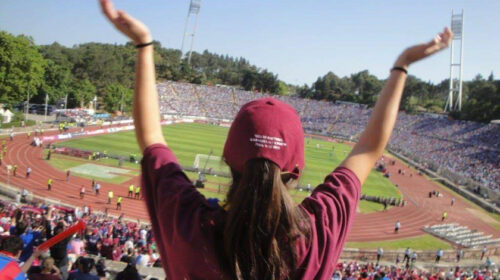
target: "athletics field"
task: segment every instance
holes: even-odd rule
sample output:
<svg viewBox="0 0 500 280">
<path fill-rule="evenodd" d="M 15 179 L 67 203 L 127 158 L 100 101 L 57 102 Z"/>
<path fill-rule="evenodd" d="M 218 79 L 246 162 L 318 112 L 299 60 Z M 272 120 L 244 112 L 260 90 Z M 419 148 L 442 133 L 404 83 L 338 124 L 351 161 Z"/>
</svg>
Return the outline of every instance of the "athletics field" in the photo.
<svg viewBox="0 0 500 280">
<path fill-rule="evenodd" d="M 217 170 L 228 170 L 220 159 L 228 130 L 228 128 L 205 124 L 189 123 L 164 126 L 163 133 L 169 146 L 174 152 L 183 166 L 193 166 L 197 155 L 204 156 L 199 161 L 199 166 L 203 167 L 207 163 L 207 168 L 211 167 Z M 303 175 L 300 179 L 299 185 L 305 186 L 309 184 L 313 187 L 321 183 L 325 176 L 341 163 L 352 147 L 345 144 L 306 138 L 306 163 Z M 87 150 L 106 152 L 110 155 L 120 155 L 128 160 L 130 154 L 140 154 L 134 131 L 127 131 L 118 133 L 102 135 L 60 142 L 57 146 L 62 146 Z M 109 160 L 92 161 L 93 165 L 80 159 L 57 155 L 49 162 L 53 166 L 62 170 L 71 169 L 73 174 L 88 178 L 90 177 L 113 183 L 119 183 L 127 180 L 127 173 L 137 175 L 135 171 L 127 172 L 118 172 L 114 169 L 110 173 L 117 175 L 111 178 L 94 165 L 117 166 L 117 161 Z M 363 186 L 362 193 L 374 196 L 401 198 L 401 194 L 395 186 L 379 172 L 372 171 Z M 216 189 L 221 189 L 220 193 L 209 192 L 200 190 L 205 196 L 223 199 L 227 186 L 230 182 L 229 178 L 207 176 L 207 186 Z M 382 210 L 383 206 L 380 204 L 361 200 L 359 211 L 365 213 Z M 295 190 L 291 192 L 296 202 L 300 202 L 310 192 Z M 140 166 L 127 163 L 123 166 L 127 169 L 137 170 Z M 216 160 L 206 160 L 206 155 L 212 153 Z M 190 178 L 195 179 L 197 175 L 191 172 L 186 172 Z"/>
</svg>

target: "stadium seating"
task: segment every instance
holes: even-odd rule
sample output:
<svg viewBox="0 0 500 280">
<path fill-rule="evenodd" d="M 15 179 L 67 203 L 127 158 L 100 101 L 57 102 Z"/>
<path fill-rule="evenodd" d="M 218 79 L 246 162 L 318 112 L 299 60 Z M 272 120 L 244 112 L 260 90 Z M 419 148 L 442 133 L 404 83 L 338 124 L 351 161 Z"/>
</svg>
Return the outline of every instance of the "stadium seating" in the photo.
<svg viewBox="0 0 500 280">
<path fill-rule="evenodd" d="M 403 280 L 410 279 L 497 279 L 498 275 L 498 269 L 465 269 L 458 266 L 456 268 L 448 269 L 433 269 L 432 272 L 414 267 L 414 263 L 408 263 L 408 265 L 395 266 L 393 265 L 378 265 L 374 263 L 368 263 L 362 264 L 356 261 L 349 262 L 342 262 L 338 264 L 331 279 L 333 280 L 348 279 L 399 279 Z"/>
<path fill-rule="evenodd" d="M 408 115 L 401 111 L 388 147 L 397 152 L 402 153 L 447 178 L 457 183 L 471 186 L 479 184 L 500 193 L 500 171 L 500 127 L 496 124 L 487 124 L 465 121 L 452 120 L 447 117 L 429 114 Z M 158 84 L 161 113 L 167 115 L 198 116 L 214 119 L 232 119 L 242 105 L 252 100 L 270 95 L 263 93 L 246 91 L 226 86 L 210 86 L 173 82 L 164 82 Z M 356 140 L 366 125 L 370 115 L 371 109 L 359 104 L 336 103 L 285 96 L 273 96 L 292 105 L 300 114 L 305 132 L 344 138 L 350 140 Z"/>
<path fill-rule="evenodd" d="M 485 236 L 483 232 L 477 232 L 474 230 L 472 230 L 465 226 L 461 226 L 456 223 L 452 223 L 450 224 L 439 224 L 425 227 L 424 230 L 432 234 L 452 242 L 460 246 L 469 248 L 470 247 L 475 247 L 496 244 L 500 243 L 500 239 L 492 239 L 492 235 Z"/>
</svg>

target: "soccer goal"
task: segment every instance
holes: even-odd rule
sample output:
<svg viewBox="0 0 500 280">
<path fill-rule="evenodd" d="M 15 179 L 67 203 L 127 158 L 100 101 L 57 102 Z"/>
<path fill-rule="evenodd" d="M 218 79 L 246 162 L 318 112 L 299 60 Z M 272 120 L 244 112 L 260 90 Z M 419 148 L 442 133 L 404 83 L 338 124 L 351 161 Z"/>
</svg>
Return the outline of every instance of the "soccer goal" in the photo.
<svg viewBox="0 0 500 280">
<path fill-rule="evenodd" d="M 229 172 L 229 169 L 225 162 L 224 162 L 220 156 L 211 155 L 203 154 L 197 154 L 195 157 L 194 164 L 193 162 L 193 167 L 198 169 L 201 170 L 211 170 L 215 172 Z"/>
</svg>

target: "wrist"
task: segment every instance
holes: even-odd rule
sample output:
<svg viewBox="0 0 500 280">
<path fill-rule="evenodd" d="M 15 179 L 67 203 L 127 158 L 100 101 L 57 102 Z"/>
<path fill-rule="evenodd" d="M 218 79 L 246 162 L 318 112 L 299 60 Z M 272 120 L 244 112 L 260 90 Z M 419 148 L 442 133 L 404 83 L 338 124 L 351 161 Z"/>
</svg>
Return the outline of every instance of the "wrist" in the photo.
<svg viewBox="0 0 500 280">
<path fill-rule="evenodd" d="M 394 64 L 393 66 L 395 67 L 399 67 L 403 68 L 407 70 L 410 64 L 409 60 L 406 57 L 405 52 L 403 52 L 397 59 Z"/>
<path fill-rule="evenodd" d="M 154 42 L 152 41 L 150 41 L 150 42 L 142 44 L 135 45 L 136 50 L 137 49 L 141 49 L 151 47 L 153 47 Z"/>
<path fill-rule="evenodd" d="M 140 37 L 135 39 L 134 42 L 135 45 L 139 45 L 149 43 L 153 41 L 151 34 L 146 34 Z"/>
</svg>

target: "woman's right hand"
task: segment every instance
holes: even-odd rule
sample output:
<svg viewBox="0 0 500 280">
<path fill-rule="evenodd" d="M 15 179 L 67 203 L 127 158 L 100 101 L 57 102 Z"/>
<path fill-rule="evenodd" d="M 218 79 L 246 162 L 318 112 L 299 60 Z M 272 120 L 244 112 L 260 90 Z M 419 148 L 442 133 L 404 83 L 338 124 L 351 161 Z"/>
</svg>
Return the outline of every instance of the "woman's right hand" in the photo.
<svg viewBox="0 0 500 280">
<path fill-rule="evenodd" d="M 103 12 L 115 27 L 125 35 L 131 39 L 136 45 L 148 43 L 152 41 L 152 37 L 148 28 L 145 24 L 138 20 L 132 17 L 125 12 L 121 10 L 115 10 L 113 4 L 110 0 L 100 0 L 100 4 Z"/>
</svg>

